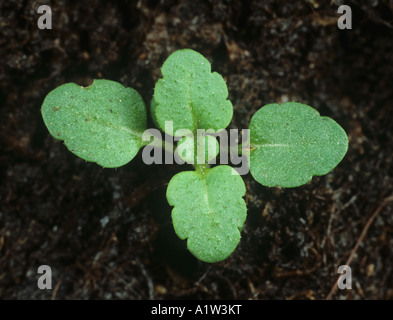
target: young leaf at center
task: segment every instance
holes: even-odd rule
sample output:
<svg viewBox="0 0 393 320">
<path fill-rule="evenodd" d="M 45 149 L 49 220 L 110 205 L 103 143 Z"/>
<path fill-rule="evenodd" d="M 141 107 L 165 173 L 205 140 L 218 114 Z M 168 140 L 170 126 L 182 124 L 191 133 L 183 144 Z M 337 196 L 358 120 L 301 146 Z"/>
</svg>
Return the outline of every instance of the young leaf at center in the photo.
<svg viewBox="0 0 393 320">
<path fill-rule="evenodd" d="M 323 175 L 335 168 L 345 155 L 348 147 L 348 139 L 346 133 L 335 121 L 328 117 L 323 117 L 319 115 L 318 111 L 309 106 L 293 102 L 289 102 L 281 105 L 275 104 L 270 104 L 263 107 L 255 113 L 251 120 L 250 127 L 250 141 L 251 145 L 250 158 L 250 171 L 255 180 L 266 186 L 296 187 L 302 185 L 311 180 L 313 175 Z"/>
<path fill-rule="evenodd" d="M 211 263 L 224 260 L 234 251 L 240 240 L 240 231 L 246 219 L 246 204 L 242 197 L 245 195 L 245 186 L 242 179 L 233 168 L 226 166 L 218 166 L 208 170 L 205 174 L 195 171 L 181 172 L 174 176 L 169 183 L 167 191 L 167 198 L 170 205 L 174 206 L 172 213 L 173 226 L 177 235 L 182 239 L 188 238 L 187 243 L 188 250 L 200 260 Z"/>
</svg>

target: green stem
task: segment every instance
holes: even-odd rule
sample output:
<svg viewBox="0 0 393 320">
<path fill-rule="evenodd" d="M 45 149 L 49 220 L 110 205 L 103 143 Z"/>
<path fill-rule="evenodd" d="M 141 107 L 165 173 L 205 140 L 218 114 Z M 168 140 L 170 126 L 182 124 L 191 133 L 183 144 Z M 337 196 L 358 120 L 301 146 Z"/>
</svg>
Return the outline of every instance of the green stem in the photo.
<svg viewBox="0 0 393 320">
<path fill-rule="evenodd" d="M 203 175 L 204 175 L 209 171 L 210 167 L 210 165 L 208 164 L 194 164 L 195 170 L 197 172 Z"/>
</svg>

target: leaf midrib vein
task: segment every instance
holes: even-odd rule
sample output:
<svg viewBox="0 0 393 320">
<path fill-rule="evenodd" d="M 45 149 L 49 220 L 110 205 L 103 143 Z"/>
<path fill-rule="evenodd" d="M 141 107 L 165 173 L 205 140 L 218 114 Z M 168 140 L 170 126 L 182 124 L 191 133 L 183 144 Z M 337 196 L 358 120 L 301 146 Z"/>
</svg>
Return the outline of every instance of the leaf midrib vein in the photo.
<svg viewBox="0 0 393 320">
<path fill-rule="evenodd" d="M 117 129 L 119 129 L 126 132 L 139 139 L 140 139 L 143 133 L 139 131 L 133 130 L 127 127 L 128 126 L 117 125 L 113 123 L 109 123 L 96 118 L 92 118 L 91 120 L 92 122 L 96 122 L 99 125 L 106 127 L 112 128 L 116 130 Z"/>
<path fill-rule="evenodd" d="M 197 124 L 197 119 L 195 114 L 194 109 L 193 103 L 191 97 L 191 91 L 190 76 L 186 77 L 186 84 L 187 90 L 186 90 L 188 98 L 188 104 L 190 111 L 193 123 L 193 126 L 195 131 L 198 129 Z"/>
<path fill-rule="evenodd" d="M 259 147 L 257 148 L 262 147 L 293 147 L 293 144 L 285 144 L 275 143 L 271 143 L 255 144 L 254 143 L 250 145 L 253 147 Z"/>
<path fill-rule="evenodd" d="M 208 191 L 207 182 L 205 178 L 206 177 L 202 177 L 202 179 L 205 191 L 205 195 L 204 196 L 206 204 L 207 202 L 207 207 L 210 215 L 208 216 L 211 218 L 213 218 L 214 211 L 212 209 L 210 205 L 210 201 Z"/>
</svg>

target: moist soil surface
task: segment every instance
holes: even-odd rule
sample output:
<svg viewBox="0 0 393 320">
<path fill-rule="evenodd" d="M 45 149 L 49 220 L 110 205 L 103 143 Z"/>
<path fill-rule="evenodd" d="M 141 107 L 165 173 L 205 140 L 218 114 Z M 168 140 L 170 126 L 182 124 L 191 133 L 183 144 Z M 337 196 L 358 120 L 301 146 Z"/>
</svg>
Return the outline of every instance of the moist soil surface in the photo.
<svg viewBox="0 0 393 320">
<path fill-rule="evenodd" d="M 37 7 L 47 2 L 10 0 L 0 3 L 0 299 L 326 299 L 393 299 L 393 293 L 393 48 L 393 1 L 346 1 L 352 10 L 352 29 L 338 29 L 338 3 L 327 1 L 216 1 L 210 0 L 174 1 L 51 1 L 52 29 L 39 30 Z M 176 173 L 193 167 L 176 165 L 144 165 L 140 152 L 129 164 L 117 169 L 106 169 L 78 158 L 59 141 L 50 136 L 42 120 L 40 109 L 45 96 L 56 87 L 67 82 L 88 85 L 95 79 L 110 79 L 136 89 L 149 106 L 155 82 L 161 77 L 160 67 L 169 54 L 180 48 L 191 48 L 203 54 L 227 82 L 230 99 L 234 107 L 234 116 L 229 128 L 247 128 L 253 114 L 265 104 L 297 101 L 313 106 L 324 116 L 330 116 L 343 127 L 349 138 L 349 149 L 343 161 L 329 174 L 314 178 L 304 186 L 290 189 L 264 187 L 255 182 L 250 174 L 244 176 L 248 211 L 239 246 L 229 258 L 219 263 L 208 264 L 194 258 L 174 232 L 171 220 L 171 209 L 165 197 L 168 182 Z M 352 290 L 336 290 L 337 270 L 342 264 L 349 264 L 352 271 Z M 52 290 L 39 290 L 37 267 L 48 264 L 52 270 Z M 148 127 L 154 127 L 149 115 Z"/>
</svg>

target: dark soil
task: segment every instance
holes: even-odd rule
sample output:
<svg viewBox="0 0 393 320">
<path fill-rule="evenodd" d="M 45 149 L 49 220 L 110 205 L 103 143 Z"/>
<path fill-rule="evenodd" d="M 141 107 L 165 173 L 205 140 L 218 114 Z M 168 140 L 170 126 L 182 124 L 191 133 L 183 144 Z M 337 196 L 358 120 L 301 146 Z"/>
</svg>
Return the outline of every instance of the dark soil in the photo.
<svg viewBox="0 0 393 320">
<path fill-rule="evenodd" d="M 337 3 L 319 0 L 299 1 L 177 0 L 125 1 L 50 1 L 53 12 L 53 30 L 40 30 L 37 26 L 39 1 L 0 1 L 0 203 L 0 299 L 325 299 L 338 278 L 337 269 L 349 259 L 353 278 L 352 289 L 333 292 L 332 299 L 393 299 L 393 2 L 386 0 L 351 1 L 353 29 L 341 31 L 337 26 Z M 188 168 L 176 165 L 145 165 L 139 156 L 120 169 L 105 169 L 77 158 L 59 141 L 50 136 L 41 118 L 40 107 L 47 93 L 63 83 L 70 82 L 87 85 L 95 78 L 111 79 L 139 90 L 146 103 L 150 102 L 155 82 L 160 76 L 160 66 L 170 53 L 179 48 L 193 48 L 212 61 L 212 67 L 226 78 L 234 113 L 231 128 L 247 128 L 252 115 L 264 104 L 293 100 L 311 105 L 343 126 L 349 137 L 349 150 L 343 161 L 328 175 L 315 178 L 305 186 L 293 189 L 267 188 L 256 183 L 250 175 L 244 177 L 247 188 L 248 213 L 240 245 L 227 260 L 214 264 L 201 263 L 187 251 L 186 244 L 175 235 L 170 220 L 171 209 L 165 198 L 166 187 L 173 174 Z M 53 270 L 53 290 L 37 289 L 37 267 L 48 264 Z M 360 236 L 369 221 L 370 226 L 365 234 Z"/>
</svg>

